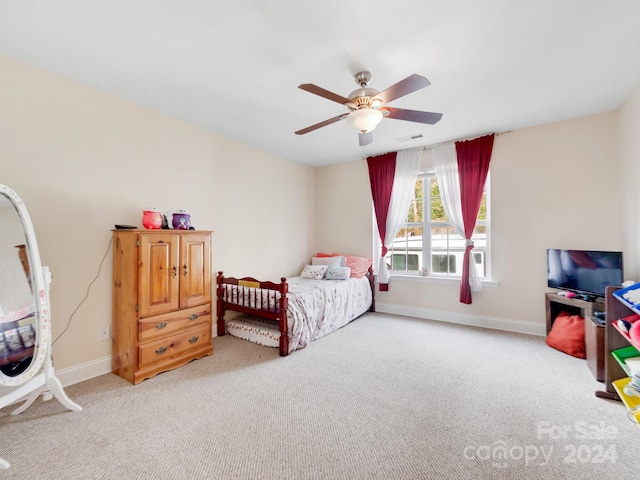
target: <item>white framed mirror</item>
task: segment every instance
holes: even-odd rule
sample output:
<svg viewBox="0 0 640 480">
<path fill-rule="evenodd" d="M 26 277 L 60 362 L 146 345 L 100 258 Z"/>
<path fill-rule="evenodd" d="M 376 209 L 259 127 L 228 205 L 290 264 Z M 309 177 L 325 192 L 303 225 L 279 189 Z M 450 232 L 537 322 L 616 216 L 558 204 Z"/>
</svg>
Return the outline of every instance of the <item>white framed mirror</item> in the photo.
<svg viewBox="0 0 640 480">
<path fill-rule="evenodd" d="M 54 372 L 51 356 L 51 338 L 49 297 L 50 273 L 48 267 L 42 267 L 34 229 L 27 208 L 18 194 L 5 185 L 0 184 L 0 408 L 22 402 L 11 414 L 16 415 L 24 411 L 42 394 L 44 401 L 56 397 L 68 410 L 81 411 L 81 407 L 69 399 Z M 10 468 L 9 462 L 0 457 L 0 469 Z"/>
<path fill-rule="evenodd" d="M 28 243 L 31 236 L 24 224 L 24 215 L 17 206 L 24 207 L 18 196 L 1 186 L 0 191 L 0 276 L 0 386 L 16 386 L 26 382 L 35 375 L 43 363 L 46 350 L 46 325 L 48 321 L 48 310 L 44 293 L 45 289 L 38 252 Z"/>
</svg>

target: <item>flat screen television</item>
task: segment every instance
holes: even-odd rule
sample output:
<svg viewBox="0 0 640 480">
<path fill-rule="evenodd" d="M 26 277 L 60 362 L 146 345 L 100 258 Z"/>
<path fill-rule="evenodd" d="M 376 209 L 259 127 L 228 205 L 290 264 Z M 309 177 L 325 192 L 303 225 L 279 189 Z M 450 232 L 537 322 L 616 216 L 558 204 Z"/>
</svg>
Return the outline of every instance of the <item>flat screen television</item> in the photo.
<svg viewBox="0 0 640 480">
<path fill-rule="evenodd" d="M 576 292 L 599 297 L 605 296 L 605 286 L 620 286 L 623 281 L 623 265 L 622 252 L 548 249 L 547 254 L 547 273 L 548 287 Z"/>
</svg>

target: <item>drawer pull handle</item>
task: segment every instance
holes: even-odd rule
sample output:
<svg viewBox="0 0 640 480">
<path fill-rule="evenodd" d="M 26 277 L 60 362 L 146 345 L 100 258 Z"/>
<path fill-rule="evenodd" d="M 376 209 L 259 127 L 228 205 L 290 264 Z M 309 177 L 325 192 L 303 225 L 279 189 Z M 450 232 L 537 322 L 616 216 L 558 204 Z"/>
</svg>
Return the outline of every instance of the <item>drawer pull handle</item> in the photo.
<svg viewBox="0 0 640 480">
<path fill-rule="evenodd" d="M 197 342 L 199 340 L 199 336 L 195 336 L 189 339 L 189 343 L 193 344 Z"/>
<path fill-rule="evenodd" d="M 195 320 L 199 318 L 199 314 L 195 313 L 197 314 L 194 314 L 190 315 L 189 319 L 193 321 L 194 320 Z"/>
<path fill-rule="evenodd" d="M 188 268 L 186 264 L 183 265 L 184 272 L 183 276 L 186 278 L 188 274 Z"/>
<path fill-rule="evenodd" d="M 161 329 L 165 328 L 168 324 L 168 323 L 164 321 L 161 321 L 157 323 L 156 326 L 157 329 Z"/>
<path fill-rule="evenodd" d="M 177 267 L 175 266 L 172 267 L 173 274 L 173 278 L 176 278 L 177 274 Z"/>
<path fill-rule="evenodd" d="M 166 352 L 167 351 L 167 347 L 165 346 L 163 346 L 159 348 L 154 352 L 159 355 L 160 355 Z"/>
</svg>

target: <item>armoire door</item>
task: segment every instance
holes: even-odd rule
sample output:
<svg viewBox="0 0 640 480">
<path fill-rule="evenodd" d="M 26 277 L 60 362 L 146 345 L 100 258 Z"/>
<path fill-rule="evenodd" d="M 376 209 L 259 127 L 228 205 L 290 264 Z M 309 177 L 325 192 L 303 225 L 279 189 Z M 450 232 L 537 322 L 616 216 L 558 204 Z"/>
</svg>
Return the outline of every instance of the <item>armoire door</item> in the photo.
<svg viewBox="0 0 640 480">
<path fill-rule="evenodd" d="M 179 287 L 180 279 L 179 244 L 180 240 L 178 235 L 173 234 L 159 235 L 145 235 L 140 235 L 139 256 L 140 261 L 139 268 L 139 316 L 144 317 L 176 310 L 180 307 Z"/>
<path fill-rule="evenodd" d="M 200 305 L 211 301 L 211 235 L 206 235 L 190 234 L 181 236 L 180 253 L 180 304 L 181 308 L 185 308 Z"/>
</svg>

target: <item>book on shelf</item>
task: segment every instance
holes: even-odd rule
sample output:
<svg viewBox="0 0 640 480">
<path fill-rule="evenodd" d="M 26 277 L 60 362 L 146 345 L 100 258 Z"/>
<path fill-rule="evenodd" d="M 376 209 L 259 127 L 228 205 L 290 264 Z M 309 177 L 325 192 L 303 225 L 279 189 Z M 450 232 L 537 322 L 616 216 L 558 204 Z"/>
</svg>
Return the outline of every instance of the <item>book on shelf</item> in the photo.
<svg viewBox="0 0 640 480">
<path fill-rule="evenodd" d="M 640 372 L 640 356 L 638 357 L 633 357 L 627 358 L 624 360 L 626 365 L 629 369 L 630 372 L 635 371 L 636 371 Z"/>
</svg>

